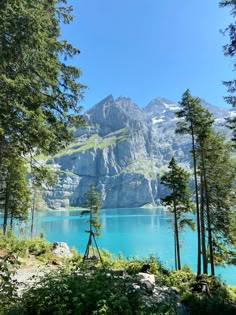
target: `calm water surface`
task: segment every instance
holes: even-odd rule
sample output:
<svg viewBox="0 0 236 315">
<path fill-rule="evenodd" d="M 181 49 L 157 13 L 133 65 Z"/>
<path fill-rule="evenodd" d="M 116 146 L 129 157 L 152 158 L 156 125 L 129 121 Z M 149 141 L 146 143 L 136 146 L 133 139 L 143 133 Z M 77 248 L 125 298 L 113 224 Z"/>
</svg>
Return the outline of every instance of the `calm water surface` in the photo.
<svg viewBox="0 0 236 315">
<path fill-rule="evenodd" d="M 174 268 L 173 233 L 171 226 L 171 215 L 160 208 L 152 209 L 132 208 L 134 209 L 106 209 L 101 211 L 102 236 L 97 238 L 97 242 L 100 249 L 105 249 L 117 255 L 121 253 L 126 257 L 146 257 L 152 254 L 158 257 L 167 268 Z M 88 234 L 84 231 L 89 228 L 85 217 L 80 217 L 80 211 L 45 211 L 37 213 L 35 228 L 36 232 L 44 231 L 46 239 L 52 242 L 58 241 L 65 242 L 71 247 L 75 247 L 80 253 L 84 253 L 88 239 Z M 187 264 L 196 272 L 196 254 L 197 242 L 196 233 L 186 228 L 184 233 L 181 234 L 181 253 L 182 265 Z M 218 275 L 229 284 L 236 285 L 236 266 L 227 266 L 226 268 L 220 267 L 215 268 Z"/>
</svg>

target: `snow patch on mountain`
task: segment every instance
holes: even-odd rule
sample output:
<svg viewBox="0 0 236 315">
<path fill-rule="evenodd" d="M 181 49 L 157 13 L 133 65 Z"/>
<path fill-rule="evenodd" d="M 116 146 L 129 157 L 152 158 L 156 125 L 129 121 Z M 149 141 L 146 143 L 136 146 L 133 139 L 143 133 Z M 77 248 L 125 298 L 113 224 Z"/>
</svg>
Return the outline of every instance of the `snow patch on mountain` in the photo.
<svg viewBox="0 0 236 315">
<path fill-rule="evenodd" d="M 164 116 L 162 116 L 159 118 L 156 117 L 152 118 L 152 123 L 154 124 L 158 123 L 163 122 L 165 121 Z"/>
<path fill-rule="evenodd" d="M 174 104 L 169 104 L 163 103 L 163 104 L 167 109 L 177 111 L 175 110 L 180 110 L 181 109 L 180 106 L 175 106 L 178 104 L 172 103 Z"/>
</svg>

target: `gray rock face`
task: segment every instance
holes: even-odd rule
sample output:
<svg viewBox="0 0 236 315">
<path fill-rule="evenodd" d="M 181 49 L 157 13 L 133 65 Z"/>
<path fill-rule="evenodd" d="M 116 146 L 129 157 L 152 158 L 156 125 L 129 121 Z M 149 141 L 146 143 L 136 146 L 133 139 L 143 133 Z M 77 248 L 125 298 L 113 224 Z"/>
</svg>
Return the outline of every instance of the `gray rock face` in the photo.
<svg viewBox="0 0 236 315">
<path fill-rule="evenodd" d="M 163 98 L 156 98 L 141 110 L 131 99 L 122 97 L 115 100 L 111 95 L 103 100 L 84 114 L 88 124 L 87 128 L 75 130 L 75 141 L 63 151 L 47 161 L 48 166 L 58 170 L 60 174 L 56 186 L 45 192 L 45 199 L 49 207 L 55 209 L 71 206 L 80 206 L 84 200 L 83 196 L 93 181 L 102 198 L 104 208 L 111 207 L 138 207 L 147 204 L 156 204 L 163 190 L 159 182 L 159 177 L 167 167 L 170 160 L 173 156 L 187 169 L 191 163 L 189 154 L 190 140 L 188 136 L 179 136 L 175 134 L 176 121 L 175 112 L 179 109 L 179 105 Z M 230 111 L 204 103 L 214 114 L 218 128 L 224 123 L 224 117 L 230 116 Z"/>
</svg>

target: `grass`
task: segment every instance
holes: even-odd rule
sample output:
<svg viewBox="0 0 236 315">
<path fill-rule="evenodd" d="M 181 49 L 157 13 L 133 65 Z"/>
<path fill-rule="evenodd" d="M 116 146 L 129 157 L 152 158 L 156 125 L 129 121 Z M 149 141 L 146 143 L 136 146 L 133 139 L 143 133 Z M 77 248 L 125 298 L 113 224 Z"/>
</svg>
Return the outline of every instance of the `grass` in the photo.
<svg viewBox="0 0 236 315">
<path fill-rule="evenodd" d="M 125 127 L 104 137 L 100 137 L 97 133 L 91 136 L 86 140 L 81 143 L 81 139 L 80 138 L 68 146 L 62 151 L 58 153 L 55 157 L 61 157 L 67 155 L 71 155 L 76 153 L 85 152 L 91 149 L 100 149 L 102 150 L 108 147 L 113 145 L 118 142 L 122 142 L 127 140 L 128 138 L 128 131 Z"/>
</svg>

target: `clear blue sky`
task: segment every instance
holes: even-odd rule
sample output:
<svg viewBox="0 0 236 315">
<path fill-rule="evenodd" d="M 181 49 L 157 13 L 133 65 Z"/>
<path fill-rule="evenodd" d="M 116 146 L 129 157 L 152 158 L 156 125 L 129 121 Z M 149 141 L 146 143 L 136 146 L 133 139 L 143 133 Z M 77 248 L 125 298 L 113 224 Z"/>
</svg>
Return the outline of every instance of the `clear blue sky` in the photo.
<svg viewBox="0 0 236 315">
<path fill-rule="evenodd" d="M 129 97 L 141 107 L 157 96 L 161 96 L 176 102 L 180 100 L 182 94 L 188 87 L 194 96 L 198 96 L 215 105 L 226 106 L 223 97 L 227 92 L 221 81 L 231 79 L 233 75 L 233 61 L 223 56 L 222 45 L 228 42 L 228 37 L 223 37 L 219 30 L 225 28 L 232 19 L 227 9 L 218 8 L 218 0 L 82 0 L 71 0 L 70 2 L 74 7 L 75 18 L 72 24 L 68 26 L 63 26 L 63 36 L 81 50 L 81 54 L 72 62 L 82 69 L 83 74 L 80 81 L 88 86 L 81 103 L 86 110 L 111 93 L 114 97 L 123 96 Z"/>
</svg>

